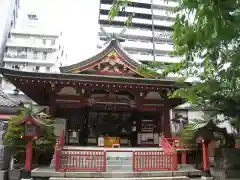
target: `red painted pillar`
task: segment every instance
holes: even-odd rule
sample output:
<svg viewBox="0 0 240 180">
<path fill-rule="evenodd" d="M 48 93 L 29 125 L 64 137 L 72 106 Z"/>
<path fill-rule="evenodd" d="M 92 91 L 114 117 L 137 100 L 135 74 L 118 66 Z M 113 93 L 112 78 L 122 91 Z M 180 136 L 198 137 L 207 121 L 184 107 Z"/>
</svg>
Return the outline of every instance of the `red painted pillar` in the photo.
<svg viewBox="0 0 240 180">
<path fill-rule="evenodd" d="M 29 140 L 26 147 L 26 151 L 25 164 L 24 170 L 27 171 L 31 171 L 32 169 L 32 145 L 33 141 L 31 140 Z"/>
<path fill-rule="evenodd" d="M 209 158 L 207 145 L 203 140 L 202 145 L 202 149 L 203 163 L 203 171 L 208 171 L 209 169 Z"/>
<path fill-rule="evenodd" d="M 162 127 L 162 131 L 165 137 L 170 137 L 172 136 L 171 131 L 170 116 L 170 109 L 166 108 L 163 110 L 163 120 Z"/>
<path fill-rule="evenodd" d="M 182 151 L 181 158 L 181 164 L 187 164 L 187 152 L 186 151 Z"/>
</svg>

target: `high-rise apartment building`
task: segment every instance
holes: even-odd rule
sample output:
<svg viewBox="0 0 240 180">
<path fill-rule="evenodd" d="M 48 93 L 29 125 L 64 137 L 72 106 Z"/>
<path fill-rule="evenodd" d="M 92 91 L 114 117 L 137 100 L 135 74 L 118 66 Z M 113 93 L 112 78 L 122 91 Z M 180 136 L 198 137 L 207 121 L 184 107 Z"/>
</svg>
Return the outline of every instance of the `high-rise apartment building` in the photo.
<svg viewBox="0 0 240 180">
<path fill-rule="evenodd" d="M 173 44 L 171 38 L 170 39 L 173 24 L 175 19 L 175 15 L 174 15 L 171 10 L 178 5 L 174 0 L 130 0 L 130 4 L 126 7 L 125 12 L 120 12 L 118 16 L 110 23 L 108 20 L 108 14 L 114 0 L 100 0 L 99 21 L 100 26 L 109 34 L 114 34 L 119 37 L 123 39 L 122 45 L 126 51 L 136 59 L 144 63 L 155 60 L 156 61 L 164 62 L 169 63 L 179 62 L 180 58 L 174 56 L 169 52 L 173 50 Z M 132 19 L 132 24 L 124 30 L 126 14 L 133 14 Z M 100 41 L 98 47 L 102 47 L 104 43 L 107 39 L 106 35 L 100 30 L 98 34 L 99 35 Z M 123 33 L 119 33 L 122 31 L 123 30 Z"/>
<path fill-rule="evenodd" d="M 1 0 L 0 3 L 0 65 L 4 64 L 3 63 L 3 58 L 5 50 L 8 37 L 10 30 L 16 26 L 16 20 L 18 16 L 19 6 L 19 0 Z"/>
<path fill-rule="evenodd" d="M 66 56 L 61 40 L 62 33 L 53 27 L 44 27 L 44 20 L 35 12 L 31 12 L 30 8 L 28 12 L 25 7 L 25 9 L 20 9 L 20 14 L 15 27 L 11 29 L 8 39 L 4 54 L 3 63 L 5 68 L 9 68 L 17 70 L 30 71 L 37 71 L 46 73 L 59 71 L 58 67 L 61 66 L 62 61 L 65 60 Z M 5 80 L 2 80 L 2 85 L 1 87 L 5 93 L 15 94 L 19 92 L 12 84 Z"/>
</svg>

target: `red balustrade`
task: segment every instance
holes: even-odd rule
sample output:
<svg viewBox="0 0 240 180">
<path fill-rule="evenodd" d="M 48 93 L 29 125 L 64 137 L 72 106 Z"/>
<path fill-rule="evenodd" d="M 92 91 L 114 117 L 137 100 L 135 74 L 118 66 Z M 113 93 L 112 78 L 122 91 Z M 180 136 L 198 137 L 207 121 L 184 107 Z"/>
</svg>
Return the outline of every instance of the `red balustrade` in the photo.
<svg viewBox="0 0 240 180">
<path fill-rule="evenodd" d="M 171 146 L 172 148 L 177 149 L 183 149 L 185 147 L 183 144 L 182 145 L 179 137 L 174 137 L 170 138 L 166 138 L 166 139 Z"/>
<path fill-rule="evenodd" d="M 65 142 L 65 135 L 64 131 L 63 131 L 60 137 L 59 143 L 61 147 L 63 147 Z"/>
<path fill-rule="evenodd" d="M 166 153 L 163 151 L 134 151 L 133 154 L 133 171 L 143 171 L 150 170 L 148 171 L 157 170 L 176 170 L 177 168 L 177 154 L 174 152 Z"/>
<path fill-rule="evenodd" d="M 169 153 L 173 151 L 173 147 L 171 145 L 165 137 L 161 137 L 160 141 L 160 145 L 161 145 L 163 150 L 165 153 Z"/>
<path fill-rule="evenodd" d="M 69 170 L 91 171 L 96 171 L 101 172 L 105 171 L 106 167 L 106 152 L 103 150 L 89 150 L 71 149 L 63 149 L 62 152 L 60 162 L 61 160 L 61 165 L 62 169 L 66 171 Z"/>
<path fill-rule="evenodd" d="M 107 151 L 103 150 L 92 150 L 72 149 L 61 149 L 61 154 L 55 158 L 58 158 L 55 160 L 57 169 L 55 170 L 60 171 L 72 171 L 70 170 L 77 171 L 75 170 L 82 171 L 95 171 L 102 172 L 106 171 L 106 161 L 107 163 L 106 154 Z M 177 155 L 176 151 L 174 151 L 167 153 L 163 151 L 160 150 L 156 151 L 132 151 L 132 167 L 133 171 L 144 171 L 173 170 L 177 170 Z"/>
<path fill-rule="evenodd" d="M 55 164 L 54 164 L 56 171 L 69 171 L 73 170 L 86 171 L 97 171 L 102 172 L 106 171 L 106 161 L 107 163 L 106 153 L 107 151 L 103 149 L 101 150 L 97 150 L 75 149 L 74 148 L 68 149 L 63 149 L 64 143 L 64 132 L 63 132 L 56 144 L 54 154 Z M 177 157 L 177 153 L 171 144 L 169 143 L 168 138 L 162 137 L 160 142 L 164 150 L 150 151 L 132 151 L 132 167 L 133 171 L 168 170 L 177 170 L 177 163 L 178 165 Z"/>
</svg>

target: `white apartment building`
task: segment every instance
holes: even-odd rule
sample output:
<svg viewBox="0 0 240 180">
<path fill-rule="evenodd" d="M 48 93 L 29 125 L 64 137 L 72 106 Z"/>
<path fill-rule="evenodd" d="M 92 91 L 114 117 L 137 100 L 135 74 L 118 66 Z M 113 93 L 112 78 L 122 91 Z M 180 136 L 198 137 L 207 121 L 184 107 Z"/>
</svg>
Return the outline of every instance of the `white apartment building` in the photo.
<svg viewBox="0 0 240 180">
<path fill-rule="evenodd" d="M 112 6 L 113 0 L 100 0 L 99 15 L 99 25 L 103 28 L 105 32 L 99 29 L 98 35 L 100 40 L 98 46 L 100 49 L 108 39 L 106 33 L 109 35 L 114 35 L 120 39 L 122 47 L 127 51 L 130 56 L 135 59 L 145 64 L 154 60 L 158 62 L 167 63 L 174 63 L 179 62 L 181 58 L 174 56 L 170 53 L 173 49 L 173 43 L 171 39 L 172 26 L 174 22 L 176 15 L 173 14 L 171 10 L 179 4 L 174 0 L 130 0 L 131 3 L 126 7 L 125 12 L 120 12 L 116 18 L 110 23 L 108 19 L 108 15 L 109 11 Z M 192 109 L 187 103 L 175 108 L 170 112 L 171 119 L 180 116 L 187 119 L 190 123 L 196 119 L 202 119 L 204 115 L 204 111 L 197 109 Z M 124 22 L 126 21 L 126 16 L 128 13 L 132 14 L 132 23 L 129 27 L 125 28 Z M 229 132 L 233 132 L 232 127 L 226 122 L 219 125 L 222 127 L 226 127 Z M 179 129 L 178 125 L 172 123 L 172 132 L 176 133 Z"/>
<path fill-rule="evenodd" d="M 12 29 L 8 39 L 3 60 L 4 67 L 13 69 L 17 70 L 28 71 L 36 71 L 48 73 L 51 72 L 58 72 L 63 60 L 67 59 L 61 40 L 62 33 L 53 29 L 47 29 L 43 27 L 39 16 L 35 13 L 30 13 L 22 12 L 21 16 L 17 20 L 17 27 Z M 4 79 L 2 82 L 2 88 L 5 93 L 13 94 L 20 93 L 14 86 Z"/>
<path fill-rule="evenodd" d="M 0 66 L 2 65 L 2 61 L 4 54 L 5 46 L 6 48 L 7 38 L 11 28 L 16 26 L 16 19 L 18 16 L 19 4 L 19 0 L 1 0 L 0 3 Z"/>
<path fill-rule="evenodd" d="M 113 0 L 100 0 L 99 21 L 100 26 L 109 34 L 114 34 L 124 40 L 121 44 L 126 51 L 134 58 L 144 63 L 155 60 L 160 62 L 171 63 L 179 62 L 180 58 L 174 56 L 169 52 L 173 50 L 173 45 L 172 41 L 170 37 L 172 29 L 173 24 L 175 19 L 175 15 L 171 11 L 178 4 L 172 0 L 130 0 L 131 2 L 126 8 L 125 12 L 120 12 L 118 16 L 109 24 L 108 17 L 108 13 L 112 5 Z M 122 34 L 119 33 L 124 29 L 126 16 L 129 13 L 133 14 L 132 23 L 130 27 L 126 28 Z M 104 43 L 107 39 L 106 35 L 100 30 L 98 34 L 100 41 L 98 47 L 102 47 Z"/>
</svg>

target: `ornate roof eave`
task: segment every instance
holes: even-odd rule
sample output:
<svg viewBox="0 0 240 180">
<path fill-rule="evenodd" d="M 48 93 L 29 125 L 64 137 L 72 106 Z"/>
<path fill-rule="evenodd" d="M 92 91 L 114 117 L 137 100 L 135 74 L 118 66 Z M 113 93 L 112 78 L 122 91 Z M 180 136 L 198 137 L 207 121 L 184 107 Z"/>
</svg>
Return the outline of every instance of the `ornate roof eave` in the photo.
<svg viewBox="0 0 240 180">
<path fill-rule="evenodd" d="M 136 85 L 142 85 L 160 87 L 164 87 L 169 88 L 167 87 L 176 88 L 181 88 L 190 85 L 189 83 L 181 84 L 183 83 L 178 83 L 172 80 L 162 79 L 140 78 L 131 77 L 115 76 L 94 75 L 88 74 L 83 74 L 61 73 L 51 73 L 31 72 L 27 72 L 8 69 L 4 68 L 0 68 L 1 75 L 2 74 L 7 78 L 14 84 L 13 81 L 17 80 L 21 80 L 20 81 L 29 79 L 39 81 L 48 81 L 51 83 L 55 83 L 67 81 L 73 83 L 87 83 L 91 82 L 98 83 L 105 83 L 112 84 L 116 83 Z"/>
<path fill-rule="evenodd" d="M 89 65 L 90 64 L 94 63 L 105 57 L 107 54 L 111 53 L 111 51 L 115 50 L 120 57 L 126 61 L 129 65 L 133 67 L 132 70 L 136 72 L 138 74 L 143 77 L 151 77 L 151 75 L 144 75 L 138 72 L 137 71 L 138 68 L 140 68 L 141 62 L 138 61 L 131 58 L 127 53 L 121 46 L 119 42 L 117 40 L 113 39 L 96 55 L 88 59 L 82 61 L 78 63 L 67 66 L 60 67 L 60 72 L 63 73 L 72 73 L 73 70 L 81 68 L 81 72 L 82 71 L 86 70 Z"/>
</svg>

